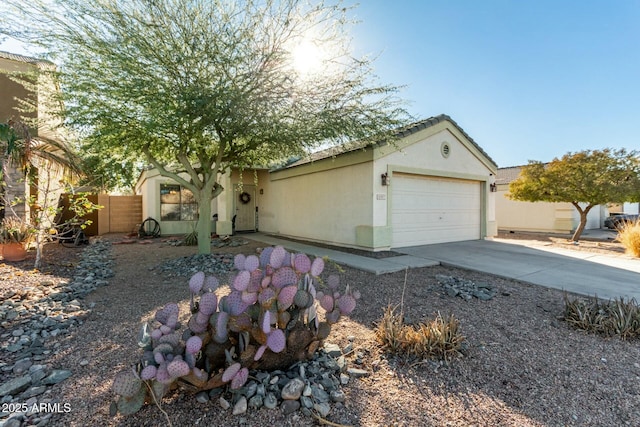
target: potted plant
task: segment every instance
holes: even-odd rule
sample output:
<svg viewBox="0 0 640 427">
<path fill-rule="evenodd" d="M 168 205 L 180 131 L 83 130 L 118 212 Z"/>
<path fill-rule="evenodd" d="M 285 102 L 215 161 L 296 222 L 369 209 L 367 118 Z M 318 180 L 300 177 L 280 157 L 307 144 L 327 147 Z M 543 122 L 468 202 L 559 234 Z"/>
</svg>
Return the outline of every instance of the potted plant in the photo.
<svg viewBox="0 0 640 427">
<path fill-rule="evenodd" d="M 35 235 L 36 231 L 34 227 L 16 217 L 5 217 L 0 224 L 0 245 L 2 249 L 1 253 L 5 261 L 23 261 L 26 257 L 26 249 L 33 239 Z"/>
</svg>

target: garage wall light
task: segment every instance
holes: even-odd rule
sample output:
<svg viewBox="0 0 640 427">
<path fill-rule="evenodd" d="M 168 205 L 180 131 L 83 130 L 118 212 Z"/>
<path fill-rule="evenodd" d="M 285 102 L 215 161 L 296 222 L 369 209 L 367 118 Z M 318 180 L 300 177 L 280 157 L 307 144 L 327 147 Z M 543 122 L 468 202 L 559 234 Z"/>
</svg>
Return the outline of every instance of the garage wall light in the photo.
<svg viewBox="0 0 640 427">
<path fill-rule="evenodd" d="M 388 186 L 391 184 L 391 180 L 387 172 L 386 172 L 381 175 L 381 185 L 384 186 Z"/>
<path fill-rule="evenodd" d="M 490 187 L 490 192 L 497 192 L 497 187 L 496 183 L 492 183 L 488 186 Z"/>
</svg>

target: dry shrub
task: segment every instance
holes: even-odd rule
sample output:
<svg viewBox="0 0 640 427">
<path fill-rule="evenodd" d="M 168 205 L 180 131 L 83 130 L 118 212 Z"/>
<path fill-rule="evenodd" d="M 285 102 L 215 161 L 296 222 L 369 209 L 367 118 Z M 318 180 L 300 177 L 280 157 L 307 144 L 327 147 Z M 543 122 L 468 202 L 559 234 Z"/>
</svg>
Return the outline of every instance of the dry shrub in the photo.
<svg viewBox="0 0 640 427">
<path fill-rule="evenodd" d="M 406 355 L 411 355 L 423 358 L 437 358 L 447 360 L 458 354 L 464 338 L 461 333 L 459 322 L 452 314 L 446 319 L 438 312 L 435 318 L 427 323 L 421 323 L 415 326 L 404 324 L 402 312 L 396 312 L 395 308 L 388 306 L 385 311 L 381 320 L 376 324 L 375 333 L 378 341 L 384 349 L 392 353 Z"/>
<path fill-rule="evenodd" d="M 625 249 L 626 253 L 636 257 L 640 257 L 640 220 L 632 223 L 626 223 L 618 229 L 618 234 L 617 238 L 621 243 Z"/>
<path fill-rule="evenodd" d="M 565 293 L 565 309 L 564 320 L 571 325 L 576 328 L 598 333 L 609 336 L 619 336 L 623 339 L 628 339 L 640 336 L 640 308 L 634 297 L 626 301 L 623 297 L 606 302 L 601 301 L 597 298 L 580 298 L 570 299 Z"/>
</svg>

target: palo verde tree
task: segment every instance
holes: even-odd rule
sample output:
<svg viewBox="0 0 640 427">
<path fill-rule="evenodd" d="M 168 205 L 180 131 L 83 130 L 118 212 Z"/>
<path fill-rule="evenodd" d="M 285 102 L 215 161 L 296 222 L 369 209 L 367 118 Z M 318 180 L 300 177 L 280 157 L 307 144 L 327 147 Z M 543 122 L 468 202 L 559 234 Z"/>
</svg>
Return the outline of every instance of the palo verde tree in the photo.
<svg viewBox="0 0 640 427">
<path fill-rule="evenodd" d="M 7 0 L 8 26 L 1 30 L 40 47 L 55 64 L 65 103 L 65 122 L 84 134 L 85 145 L 92 153 L 101 152 L 105 163 L 114 159 L 122 165 L 143 160 L 193 193 L 199 207 L 198 252 L 210 253 L 211 200 L 223 192 L 221 176 L 232 168 L 245 168 L 296 155 L 323 144 L 388 137 L 393 129 L 406 123 L 409 118 L 397 96 L 398 87 L 377 83 L 369 57 L 355 57 L 351 48 L 349 10 L 339 3 L 307 2 L 296 0 L 51 0 Z"/>
<path fill-rule="evenodd" d="M 640 160 L 635 152 L 628 152 L 624 149 L 616 150 L 607 148 L 602 150 L 588 150 L 566 154 L 561 158 L 555 158 L 547 164 L 537 161 L 530 161 L 528 165 L 523 167 L 518 178 L 510 183 L 508 197 L 514 200 L 534 202 L 567 202 L 572 204 L 580 214 L 580 222 L 572 237 L 572 241 L 578 241 L 586 225 L 588 213 L 594 206 L 611 203 L 635 202 L 640 200 Z"/>
</svg>

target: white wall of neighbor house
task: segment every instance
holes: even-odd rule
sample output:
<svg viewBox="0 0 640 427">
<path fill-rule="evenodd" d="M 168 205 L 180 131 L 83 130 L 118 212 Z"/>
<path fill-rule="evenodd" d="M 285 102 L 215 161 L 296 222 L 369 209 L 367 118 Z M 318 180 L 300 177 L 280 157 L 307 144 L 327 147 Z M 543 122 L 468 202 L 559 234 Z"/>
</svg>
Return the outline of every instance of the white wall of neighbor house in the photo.
<svg viewBox="0 0 640 427">
<path fill-rule="evenodd" d="M 579 226 L 580 217 L 578 211 L 571 203 L 531 202 L 517 201 L 508 199 L 508 184 L 498 185 L 495 204 L 497 217 L 497 225 L 500 230 L 513 231 L 547 232 L 560 233 L 571 233 Z M 586 229 L 596 229 L 601 228 L 606 214 L 600 207 L 596 206 L 588 213 Z"/>
<path fill-rule="evenodd" d="M 636 203 L 632 203 L 626 202 L 621 205 L 620 210 L 617 210 L 609 209 L 610 212 L 622 212 L 630 214 L 639 214 L 640 212 L 640 203 L 634 202 Z"/>
</svg>

